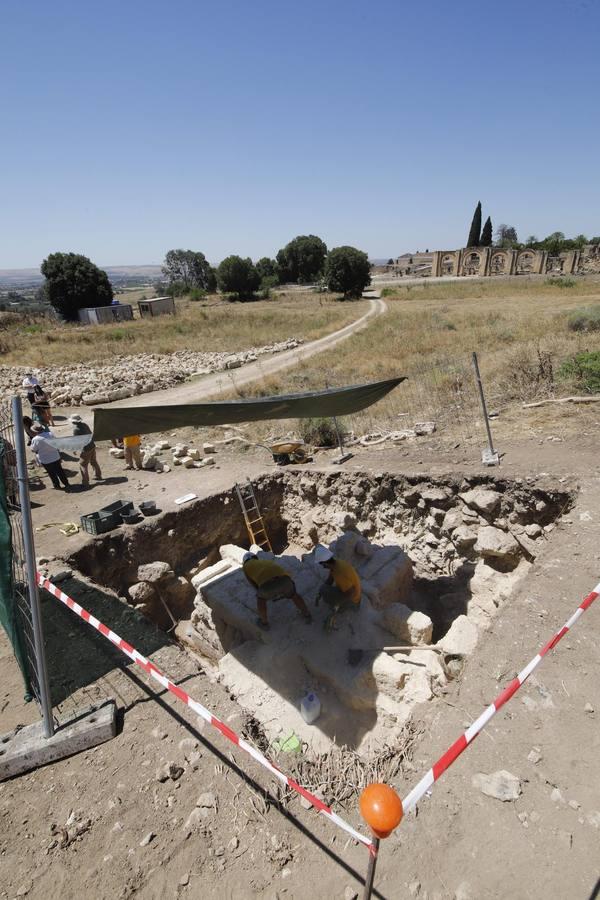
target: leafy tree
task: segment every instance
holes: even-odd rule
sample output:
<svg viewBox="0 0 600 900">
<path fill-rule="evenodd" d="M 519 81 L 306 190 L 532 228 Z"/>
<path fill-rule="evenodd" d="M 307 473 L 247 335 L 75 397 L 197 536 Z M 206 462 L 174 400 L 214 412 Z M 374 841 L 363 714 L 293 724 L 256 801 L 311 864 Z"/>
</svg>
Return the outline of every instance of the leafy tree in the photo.
<svg viewBox="0 0 600 900">
<path fill-rule="evenodd" d="M 474 212 L 466 246 L 469 247 L 474 247 L 479 246 L 481 232 L 482 212 L 481 201 L 479 201 Z"/>
<path fill-rule="evenodd" d="M 278 267 L 276 261 L 268 257 L 263 257 L 256 262 L 255 267 L 259 274 L 261 281 L 266 278 L 278 277 Z"/>
<path fill-rule="evenodd" d="M 250 299 L 260 284 L 260 275 L 250 258 L 242 258 L 236 255 L 232 255 L 223 260 L 217 268 L 217 284 L 221 292 L 236 294 L 239 299 Z"/>
<path fill-rule="evenodd" d="M 327 249 L 325 243 L 318 237 L 314 235 L 296 237 L 277 253 L 277 263 L 279 268 L 280 282 L 309 283 L 315 281 L 323 273 Z"/>
<path fill-rule="evenodd" d="M 491 217 L 488 216 L 483 227 L 481 234 L 480 242 L 480 246 L 487 247 L 492 245 L 492 224 Z"/>
<path fill-rule="evenodd" d="M 210 291 L 211 287 L 211 267 L 203 253 L 190 250 L 175 249 L 169 251 L 166 255 L 162 270 L 168 281 L 168 292 L 175 295 L 186 293 L 194 288 Z M 212 282 L 212 288 L 214 291 L 214 276 Z"/>
<path fill-rule="evenodd" d="M 370 265 L 367 254 L 351 246 L 341 246 L 330 251 L 326 260 L 325 277 L 329 290 L 343 292 L 345 297 L 358 297 L 370 282 Z"/>
<path fill-rule="evenodd" d="M 389 266 L 394 264 L 394 262 L 393 258 L 389 258 L 387 262 L 388 267 Z"/>
<path fill-rule="evenodd" d="M 563 232 L 558 231 L 549 235 L 540 242 L 540 249 L 546 250 L 550 256 L 554 256 L 563 251 L 565 243 L 565 236 Z"/>
<path fill-rule="evenodd" d="M 503 248 L 511 248 L 518 244 L 518 238 L 516 229 L 512 226 L 502 224 L 498 226 L 496 233 L 496 246 Z"/>
<path fill-rule="evenodd" d="M 539 242 L 537 236 L 531 235 L 527 237 L 525 243 L 525 247 L 536 249 Z"/>
<path fill-rule="evenodd" d="M 69 253 L 55 253 L 50 255 L 42 262 L 41 271 L 46 278 L 45 287 L 48 300 L 55 310 L 67 321 L 77 321 L 79 310 L 83 308 L 107 306 L 111 304 L 113 297 L 112 287 L 106 273 L 81 254 Z"/>
</svg>

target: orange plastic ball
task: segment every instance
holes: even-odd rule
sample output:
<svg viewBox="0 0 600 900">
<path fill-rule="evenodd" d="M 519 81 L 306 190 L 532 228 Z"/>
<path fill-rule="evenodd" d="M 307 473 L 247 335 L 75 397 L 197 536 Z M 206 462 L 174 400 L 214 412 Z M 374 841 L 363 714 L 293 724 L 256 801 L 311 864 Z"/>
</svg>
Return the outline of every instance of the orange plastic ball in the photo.
<svg viewBox="0 0 600 900">
<path fill-rule="evenodd" d="M 399 824 L 403 816 L 402 802 L 396 791 L 387 785 L 379 783 L 375 783 L 366 787 L 361 794 L 359 804 L 361 814 L 377 838 L 387 837 Z"/>
</svg>

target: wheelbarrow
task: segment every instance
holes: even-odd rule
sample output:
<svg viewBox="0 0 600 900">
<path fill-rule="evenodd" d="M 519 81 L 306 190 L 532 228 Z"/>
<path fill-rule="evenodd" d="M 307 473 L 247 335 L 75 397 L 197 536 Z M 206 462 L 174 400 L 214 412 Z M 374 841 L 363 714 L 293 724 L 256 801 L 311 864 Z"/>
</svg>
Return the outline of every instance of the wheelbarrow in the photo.
<svg viewBox="0 0 600 900">
<path fill-rule="evenodd" d="M 278 465 L 299 464 L 309 461 L 311 457 L 306 444 L 302 441 L 280 441 L 268 445 L 267 449 L 271 452 L 274 462 Z"/>
</svg>

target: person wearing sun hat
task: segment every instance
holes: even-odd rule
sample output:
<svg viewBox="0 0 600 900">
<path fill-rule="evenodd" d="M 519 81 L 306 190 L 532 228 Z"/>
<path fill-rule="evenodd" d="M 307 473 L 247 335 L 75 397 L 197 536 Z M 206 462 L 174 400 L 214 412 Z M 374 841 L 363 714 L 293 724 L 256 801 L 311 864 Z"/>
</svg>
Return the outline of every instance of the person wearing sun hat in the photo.
<svg viewBox="0 0 600 900">
<path fill-rule="evenodd" d="M 80 452 L 79 459 L 79 464 L 83 487 L 89 487 L 89 466 L 91 465 L 94 472 L 94 476 L 97 481 L 103 478 L 96 454 L 96 446 L 92 437 L 89 442 L 84 446 Z M 73 436 L 88 435 L 92 436 L 92 432 L 88 424 L 83 421 L 80 415 L 76 414 L 70 416 L 69 420 L 73 427 Z"/>
<path fill-rule="evenodd" d="M 31 429 L 34 436 L 31 441 L 31 448 L 35 455 L 38 463 L 45 469 L 49 476 L 55 489 L 60 489 L 61 482 L 67 492 L 71 490 L 67 476 L 63 469 L 59 452 L 48 440 L 49 435 L 44 425 L 36 424 Z"/>
<path fill-rule="evenodd" d="M 335 558 L 332 552 L 323 545 L 318 545 L 314 551 L 314 560 L 329 572 L 327 579 L 320 588 L 316 601 L 317 606 L 321 598 L 331 608 L 331 612 L 324 622 L 325 628 L 333 628 L 335 616 L 340 610 L 349 609 L 357 610 L 361 600 L 361 584 L 359 575 L 351 564 L 343 560 Z"/>
</svg>

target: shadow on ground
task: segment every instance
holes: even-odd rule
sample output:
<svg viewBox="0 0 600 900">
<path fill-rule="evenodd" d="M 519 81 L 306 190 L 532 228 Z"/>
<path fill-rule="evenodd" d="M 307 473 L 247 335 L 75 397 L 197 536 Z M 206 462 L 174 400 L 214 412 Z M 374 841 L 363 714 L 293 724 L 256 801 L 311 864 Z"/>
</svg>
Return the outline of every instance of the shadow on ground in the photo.
<svg viewBox="0 0 600 900">
<path fill-rule="evenodd" d="M 79 690 L 93 683 L 118 667 L 122 668 L 126 661 L 122 651 L 113 646 L 109 641 L 58 600 L 42 590 L 42 616 L 47 656 L 52 702 L 55 707 Z M 146 657 L 170 643 L 166 635 L 158 628 L 134 610 L 111 595 L 74 577 L 61 581 L 60 588 L 142 653 Z"/>
</svg>

